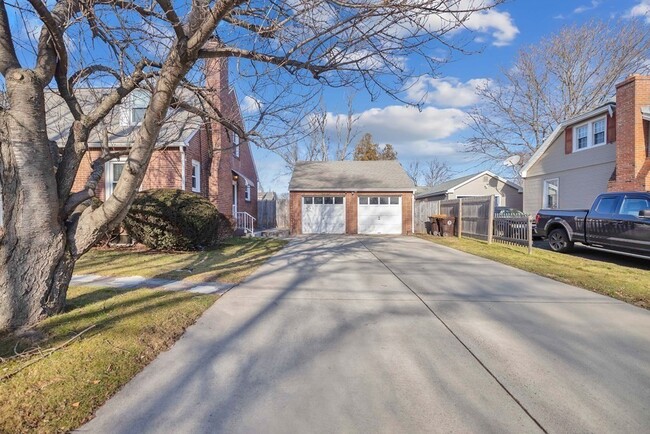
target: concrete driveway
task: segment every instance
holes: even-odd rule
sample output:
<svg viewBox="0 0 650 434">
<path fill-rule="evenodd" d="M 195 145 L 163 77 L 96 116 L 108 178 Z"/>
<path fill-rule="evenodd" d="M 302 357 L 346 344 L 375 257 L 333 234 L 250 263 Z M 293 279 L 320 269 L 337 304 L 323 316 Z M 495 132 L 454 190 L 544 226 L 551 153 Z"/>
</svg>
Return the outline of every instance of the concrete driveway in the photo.
<svg viewBox="0 0 650 434">
<path fill-rule="evenodd" d="M 161 355 L 102 408 L 81 431 L 115 433 L 170 432 L 191 433 L 434 432 L 648 432 L 650 425 L 650 312 L 586 291 L 411 237 L 320 237 L 298 239 L 260 268 L 254 276 L 219 299 L 171 350 Z"/>
</svg>

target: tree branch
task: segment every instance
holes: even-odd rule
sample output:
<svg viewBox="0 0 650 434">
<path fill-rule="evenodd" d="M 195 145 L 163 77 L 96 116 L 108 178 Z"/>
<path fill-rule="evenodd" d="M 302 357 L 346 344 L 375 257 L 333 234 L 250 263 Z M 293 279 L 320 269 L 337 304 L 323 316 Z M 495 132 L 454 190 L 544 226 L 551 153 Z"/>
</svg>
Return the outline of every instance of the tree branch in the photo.
<svg viewBox="0 0 650 434">
<path fill-rule="evenodd" d="M 11 31 L 9 23 L 5 4 L 5 0 L 0 0 L 0 73 L 5 76 L 9 69 L 21 67 L 16 54 Z"/>
</svg>

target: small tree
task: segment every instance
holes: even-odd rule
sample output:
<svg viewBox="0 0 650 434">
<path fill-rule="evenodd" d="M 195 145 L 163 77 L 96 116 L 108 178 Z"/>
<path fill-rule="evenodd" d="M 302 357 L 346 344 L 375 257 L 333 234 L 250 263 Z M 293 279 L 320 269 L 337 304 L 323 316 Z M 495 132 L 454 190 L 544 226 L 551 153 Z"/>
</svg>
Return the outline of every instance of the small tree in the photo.
<svg viewBox="0 0 650 434">
<path fill-rule="evenodd" d="M 379 149 L 379 145 L 373 141 L 372 135 L 369 133 L 365 133 L 355 147 L 354 154 L 354 160 L 359 161 L 372 161 L 381 159 L 381 154 Z"/>
<path fill-rule="evenodd" d="M 396 152 L 391 144 L 386 144 L 381 152 L 380 159 L 383 160 L 397 160 L 397 152 Z"/>
<path fill-rule="evenodd" d="M 567 26 L 552 36 L 536 44 L 521 49 L 514 64 L 501 72 L 501 77 L 488 82 L 479 92 L 482 101 L 470 114 L 474 135 L 469 140 L 466 150 L 481 155 L 485 160 L 500 163 L 510 156 L 520 155 L 520 163 L 513 167 L 517 173 L 559 123 L 602 104 L 613 95 L 615 84 L 631 74 L 647 71 L 647 62 L 650 46 L 650 26 L 639 20 L 626 20 L 610 23 L 591 21 L 584 24 Z"/>
</svg>

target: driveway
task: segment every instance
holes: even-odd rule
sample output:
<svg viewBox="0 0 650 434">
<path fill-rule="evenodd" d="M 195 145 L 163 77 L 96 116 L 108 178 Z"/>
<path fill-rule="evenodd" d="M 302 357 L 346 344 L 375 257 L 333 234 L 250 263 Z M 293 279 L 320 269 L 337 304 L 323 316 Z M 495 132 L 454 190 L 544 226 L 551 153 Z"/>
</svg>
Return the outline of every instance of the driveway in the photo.
<svg viewBox="0 0 650 434">
<path fill-rule="evenodd" d="M 319 237 L 298 239 L 264 265 L 251 278 L 219 299 L 169 352 L 164 353 L 97 412 L 97 417 L 80 430 L 104 433 L 177 432 L 271 433 L 352 432 L 647 432 L 650 425 L 650 312 L 619 301 L 411 237 Z"/>
</svg>

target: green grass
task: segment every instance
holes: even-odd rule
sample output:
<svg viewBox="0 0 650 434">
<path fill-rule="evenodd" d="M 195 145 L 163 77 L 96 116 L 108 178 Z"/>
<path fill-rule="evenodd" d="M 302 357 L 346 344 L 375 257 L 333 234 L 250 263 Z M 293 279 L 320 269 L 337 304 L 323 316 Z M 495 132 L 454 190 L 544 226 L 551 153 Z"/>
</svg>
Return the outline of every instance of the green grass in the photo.
<svg viewBox="0 0 650 434">
<path fill-rule="evenodd" d="M 227 283 L 238 283 L 253 272 L 255 268 L 267 260 L 269 256 L 280 250 L 287 241 L 276 239 L 246 238 L 236 238 L 228 241 L 219 249 L 197 252 L 165 252 L 131 249 L 95 249 L 83 256 L 76 265 L 74 274 L 100 274 L 106 276 L 135 276 L 204 282 L 216 280 Z"/>
<path fill-rule="evenodd" d="M 217 300 L 218 296 L 144 289 L 126 291 L 99 287 L 70 287 L 68 294 L 66 312 L 43 321 L 25 334 L 0 336 L 0 378 L 23 368 L 15 375 L 0 381 L 0 433 L 27 432 L 67 432 L 78 427 L 91 418 L 95 410 L 116 392 L 160 353 L 171 346 L 196 319 Z M 243 279 L 285 244 L 281 240 L 234 240 L 222 250 L 196 253 L 163 253 L 108 250 L 94 250 L 81 260 L 75 272 L 118 275 L 140 275 L 150 277 L 180 278 L 203 281 L 218 277 L 225 281 L 237 282 Z M 90 330 L 44 359 L 36 360 L 44 353 L 63 344 L 80 332 L 92 326 Z M 177 267 L 193 267 L 196 273 L 178 272 Z M 16 353 L 26 353 L 23 357 L 15 357 Z"/>
<path fill-rule="evenodd" d="M 496 261 L 565 283 L 580 287 L 615 298 L 650 310 L 650 267 L 644 267 L 644 260 L 628 260 L 624 258 L 619 261 L 598 260 L 598 254 L 610 258 L 607 253 L 598 252 L 586 257 L 578 255 L 562 254 L 534 247 L 532 255 L 527 255 L 527 248 L 496 243 L 488 244 L 482 241 L 466 238 L 448 238 L 420 235 L 424 239 L 465 252 Z"/>
</svg>

